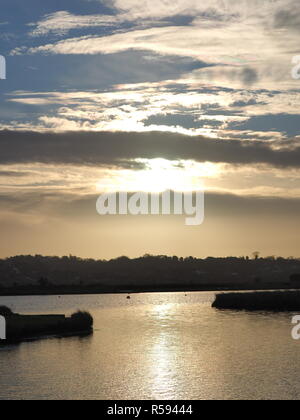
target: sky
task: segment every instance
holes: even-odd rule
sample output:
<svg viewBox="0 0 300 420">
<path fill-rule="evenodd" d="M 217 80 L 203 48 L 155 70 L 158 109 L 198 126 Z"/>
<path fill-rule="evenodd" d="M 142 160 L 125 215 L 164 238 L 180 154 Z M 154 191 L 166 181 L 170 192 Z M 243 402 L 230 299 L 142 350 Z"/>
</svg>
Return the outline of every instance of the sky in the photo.
<svg viewBox="0 0 300 420">
<path fill-rule="evenodd" d="M 105 259 L 125 255 L 135 257 L 146 253 L 188 256 L 244 256 L 258 250 L 264 255 L 300 256 L 299 231 L 300 187 L 300 44 L 300 5 L 298 0 L 51 0 L 2 0 L 0 23 L 0 54 L 6 60 L 6 79 L 0 80 L 0 257 L 22 254 L 73 255 Z M 182 216 L 100 216 L 96 211 L 97 197 L 103 192 L 126 191 L 160 192 L 167 189 L 193 191 L 205 184 L 205 220 L 201 226 L 185 226 Z"/>
</svg>

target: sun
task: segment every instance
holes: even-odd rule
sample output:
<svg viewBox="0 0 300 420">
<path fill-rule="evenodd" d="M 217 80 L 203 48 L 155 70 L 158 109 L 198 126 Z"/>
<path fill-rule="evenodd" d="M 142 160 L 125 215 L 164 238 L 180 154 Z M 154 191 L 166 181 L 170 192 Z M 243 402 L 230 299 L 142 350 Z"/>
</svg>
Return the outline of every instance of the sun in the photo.
<svg viewBox="0 0 300 420">
<path fill-rule="evenodd" d="M 203 190 L 205 178 L 210 178 L 219 176 L 220 172 L 219 166 L 215 164 L 207 162 L 203 163 L 199 163 L 191 161 L 171 161 L 161 158 L 154 159 L 137 159 L 135 162 L 141 164 L 144 168 L 140 170 L 120 170 L 110 173 L 97 184 L 97 190 L 103 190 L 113 192 L 119 191 L 134 192 L 141 191 L 139 192 L 160 193 L 168 190 L 184 192 Z"/>
</svg>

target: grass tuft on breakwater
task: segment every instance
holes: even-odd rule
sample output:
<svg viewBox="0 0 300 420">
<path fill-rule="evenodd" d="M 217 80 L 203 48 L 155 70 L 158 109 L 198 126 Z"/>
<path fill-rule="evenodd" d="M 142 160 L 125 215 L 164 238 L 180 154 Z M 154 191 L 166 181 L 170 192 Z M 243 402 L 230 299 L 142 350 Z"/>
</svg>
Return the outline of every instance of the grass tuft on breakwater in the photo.
<svg viewBox="0 0 300 420">
<path fill-rule="evenodd" d="M 13 316 L 13 313 L 11 309 L 5 306 L 0 306 L 0 316 L 6 317 Z"/>
<path fill-rule="evenodd" d="M 89 312 L 83 311 L 78 311 L 73 314 L 72 314 L 70 319 L 72 324 L 77 328 L 92 328 L 93 326 L 93 318 Z"/>
<path fill-rule="evenodd" d="M 290 311 L 295 312 L 300 310 L 300 291 L 277 291 L 275 292 L 259 292 L 237 293 L 224 293 L 216 295 L 215 301 L 213 302 L 212 307 L 219 309 L 244 310 L 255 311 L 272 311 L 279 312 Z"/>
</svg>

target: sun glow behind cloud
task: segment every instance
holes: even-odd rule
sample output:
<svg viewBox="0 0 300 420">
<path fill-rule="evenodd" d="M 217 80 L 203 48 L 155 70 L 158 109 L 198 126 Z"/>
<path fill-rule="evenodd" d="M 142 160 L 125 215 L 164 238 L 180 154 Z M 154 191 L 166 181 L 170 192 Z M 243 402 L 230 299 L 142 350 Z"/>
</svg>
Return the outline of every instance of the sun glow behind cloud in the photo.
<svg viewBox="0 0 300 420">
<path fill-rule="evenodd" d="M 101 179 L 96 185 L 97 191 L 102 192 L 124 191 L 129 192 L 134 192 L 138 191 L 159 193 L 167 190 L 180 191 L 182 192 L 202 190 L 204 187 L 203 182 L 205 178 L 215 178 L 219 176 L 221 170 L 219 165 L 208 162 L 202 163 L 198 163 L 190 161 L 171 161 L 159 158 L 157 159 L 137 159 L 136 162 L 145 165 L 145 169 L 136 171 L 132 170 L 119 170 L 109 174 L 109 176 Z"/>
</svg>

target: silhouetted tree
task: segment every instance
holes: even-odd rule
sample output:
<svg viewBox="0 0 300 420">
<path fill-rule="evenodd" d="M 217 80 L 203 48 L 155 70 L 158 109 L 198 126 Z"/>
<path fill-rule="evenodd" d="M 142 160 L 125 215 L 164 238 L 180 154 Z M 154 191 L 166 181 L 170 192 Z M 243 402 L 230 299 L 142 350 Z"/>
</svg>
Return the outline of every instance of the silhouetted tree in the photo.
<svg viewBox="0 0 300 420">
<path fill-rule="evenodd" d="M 40 286 L 44 288 L 49 286 L 50 284 L 48 279 L 43 277 L 41 277 L 38 282 Z"/>
<path fill-rule="evenodd" d="M 290 281 L 293 282 L 298 282 L 296 283 L 300 282 L 300 274 L 298 273 L 294 273 L 296 274 L 292 274 L 290 277 Z"/>
</svg>

